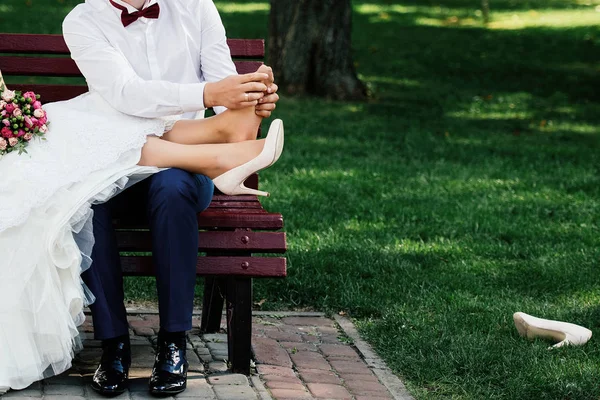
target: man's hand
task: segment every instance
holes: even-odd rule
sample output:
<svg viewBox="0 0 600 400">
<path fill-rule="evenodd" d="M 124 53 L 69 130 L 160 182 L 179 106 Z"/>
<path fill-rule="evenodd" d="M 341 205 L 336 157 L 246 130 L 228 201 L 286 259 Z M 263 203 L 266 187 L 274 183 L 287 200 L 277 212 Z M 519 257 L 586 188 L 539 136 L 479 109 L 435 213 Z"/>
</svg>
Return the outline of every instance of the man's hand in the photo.
<svg viewBox="0 0 600 400">
<path fill-rule="evenodd" d="M 261 117 L 266 118 L 270 117 L 272 112 L 275 110 L 277 101 L 280 99 L 278 93 L 277 95 L 278 87 L 274 82 L 274 75 L 271 67 L 265 66 L 267 65 L 262 65 L 256 72 L 264 73 L 268 74 L 269 78 L 264 82 L 267 86 L 267 90 L 263 98 L 259 99 L 258 104 L 255 108 L 256 108 L 256 114 Z"/>
<path fill-rule="evenodd" d="M 210 82 L 205 85 L 204 94 L 204 104 L 206 108 L 217 106 L 223 106 L 229 109 L 238 109 L 251 106 L 257 106 L 259 100 L 263 98 L 268 90 L 268 86 L 263 82 L 268 82 L 270 78 L 269 74 L 262 72 L 256 72 L 248 74 L 230 76 L 218 82 Z"/>
</svg>

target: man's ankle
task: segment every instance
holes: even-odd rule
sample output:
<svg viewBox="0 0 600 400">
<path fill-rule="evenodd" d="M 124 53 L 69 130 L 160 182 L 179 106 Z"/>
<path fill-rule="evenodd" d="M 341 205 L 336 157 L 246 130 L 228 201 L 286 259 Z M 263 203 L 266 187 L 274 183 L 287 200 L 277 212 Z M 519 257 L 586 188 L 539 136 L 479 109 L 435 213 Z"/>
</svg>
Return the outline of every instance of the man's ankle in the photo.
<svg viewBox="0 0 600 400">
<path fill-rule="evenodd" d="M 185 350 L 186 348 L 186 332 L 182 331 L 170 332 L 162 328 L 161 328 L 158 335 L 159 342 L 166 343 L 175 343 L 180 349 Z"/>
<path fill-rule="evenodd" d="M 130 339 L 129 334 L 124 334 L 126 335 L 121 335 L 113 338 L 105 339 L 102 340 L 102 348 L 105 349 L 111 347 L 113 347 L 119 343 L 124 343 L 124 348 L 130 348 Z"/>
</svg>

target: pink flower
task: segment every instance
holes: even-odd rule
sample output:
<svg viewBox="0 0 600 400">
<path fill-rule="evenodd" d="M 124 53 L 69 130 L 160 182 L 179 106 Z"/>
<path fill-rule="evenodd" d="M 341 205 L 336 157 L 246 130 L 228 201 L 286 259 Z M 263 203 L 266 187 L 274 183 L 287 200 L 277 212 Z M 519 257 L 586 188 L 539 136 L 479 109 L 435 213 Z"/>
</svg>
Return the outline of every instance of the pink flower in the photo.
<svg viewBox="0 0 600 400">
<path fill-rule="evenodd" d="M 41 125 L 45 124 L 47 123 L 47 119 L 45 115 L 44 117 L 40 118 L 39 117 L 38 124 Z"/>
<path fill-rule="evenodd" d="M 36 109 L 33 114 L 35 118 L 41 118 L 45 116 L 45 111 L 42 109 Z"/>
<path fill-rule="evenodd" d="M 45 133 L 49 130 L 48 129 L 47 125 L 43 124 L 43 125 L 39 127 L 39 131 L 43 133 Z"/>
<path fill-rule="evenodd" d="M 34 125 L 33 121 L 32 120 L 28 115 L 24 116 L 24 122 L 26 127 L 28 128 L 32 128 Z M 2 122 L 7 126 L 9 126 L 9 124 L 6 124 L 4 121 L 8 121 L 9 120 L 5 120 Z"/>
<path fill-rule="evenodd" d="M 25 138 L 23 139 L 29 142 L 32 139 L 33 135 L 33 134 L 29 132 L 30 133 L 25 134 L 23 138 Z"/>
<path fill-rule="evenodd" d="M 7 111 L 6 110 L 2 110 L 1 112 L 0 110 L 0 116 L 4 117 L 8 115 Z"/>
<path fill-rule="evenodd" d="M 13 116 L 16 117 L 18 117 L 22 116 L 22 110 L 20 108 L 16 107 L 15 108 L 13 112 Z"/>
<path fill-rule="evenodd" d="M 0 109 L 4 109 L 7 104 L 8 103 L 3 100 L 0 100 Z"/>
<path fill-rule="evenodd" d="M 33 101 L 31 102 L 35 102 L 37 100 L 36 98 L 36 94 L 33 92 L 30 91 L 25 93 L 22 96 L 26 99 L 30 98 Z"/>
<path fill-rule="evenodd" d="M 8 103 L 5 108 L 5 110 L 8 114 L 12 114 L 16 108 L 16 106 L 12 103 Z"/>
<path fill-rule="evenodd" d="M 0 130 L 0 135 L 4 138 L 9 138 L 13 136 L 13 134 L 12 130 L 7 127 L 5 127 Z"/>
<path fill-rule="evenodd" d="M 14 91 L 6 90 L 0 95 L 1 99 L 7 102 L 11 102 L 14 98 L 15 97 L 15 93 Z"/>
<path fill-rule="evenodd" d="M 20 137 L 21 137 L 25 136 L 26 132 L 22 129 L 19 129 L 17 135 L 15 136 Z"/>
<path fill-rule="evenodd" d="M 33 104 L 33 108 L 36 110 L 41 108 L 42 106 L 41 102 L 39 101 L 35 101 Z"/>
<path fill-rule="evenodd" d="M 5 139 L 1 138 L 0 139 L 0 151 L 2 151 L 6 149 L 7 147 L 7 143 Z"/>
<path fill-rule="evenodd" d="M 7 127 L 10 127 L 10 121 L 8 119 L 4 119 L 3 121 L 2 119 L 2 124 Z"/>
<path fill-rule="evenodd" d="M 18 144 L 19 140 L 17 138 L 13 137 L 12 137 L 8 139 L 9 145 L 12 147 L 16 146 Z"/>
<path fill-rule="evenodd" d="M 31 119 L 32 123 L 36 126 L 40 125 L 38 119 L 34 117 L 29 118 Z"/>
</svg>

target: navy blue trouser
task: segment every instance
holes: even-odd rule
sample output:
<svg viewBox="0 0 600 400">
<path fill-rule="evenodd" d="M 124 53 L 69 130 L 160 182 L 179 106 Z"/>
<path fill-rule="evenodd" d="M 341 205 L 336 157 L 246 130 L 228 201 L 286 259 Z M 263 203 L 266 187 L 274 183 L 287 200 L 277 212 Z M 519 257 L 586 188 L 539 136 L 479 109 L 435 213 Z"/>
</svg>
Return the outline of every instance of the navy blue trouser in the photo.
<svg viewBox="0 0 600 400">
<path fill-rule="evenodd" d="M 113 211 L 125 202 L 127 197 L 137 193 L 136 198 L 146 199 L 146 204 L 136 204 L 137 210 L 145 209 L 151 232 L 153 244 L 153 260 L 155 265 L 161 329 L 171 332 L 190 330 L 192 326 L 192 315 L 198 251 L 198 232 L 197 213 L 207 208 L 212 198 L 214 187 L 210 179 L 202 175 L 195 175 L 179 169 L 169 169 L 156 174 L 126 190 L 105 204 L 94 206 L 94 227 L 95 243 L 92 255 L 93 262 L 90 268 L 82 274 L 83 280 L 97 299 L 90 307 L 93 317 L 95 338 L 102 340 L 128 334 L 128 325 L 124 303 L 123 278 L 114 230 L 111 223 Z M 134 211 L 129 203 L 128 212 Z"/>
</svg>

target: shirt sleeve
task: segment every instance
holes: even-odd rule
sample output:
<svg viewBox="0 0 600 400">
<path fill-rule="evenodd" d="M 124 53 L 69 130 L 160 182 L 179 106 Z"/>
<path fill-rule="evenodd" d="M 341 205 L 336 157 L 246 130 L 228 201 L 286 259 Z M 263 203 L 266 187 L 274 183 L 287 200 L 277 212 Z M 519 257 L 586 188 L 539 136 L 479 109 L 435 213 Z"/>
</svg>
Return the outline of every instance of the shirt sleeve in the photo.
<svg viewBox="0 0 600 400">
<path fill-rule="evenodd" d="M 230 49 L 227 43 L 226 32 L 217 9 L 212 0 L 201 0 L 199 8 L 202 40 L 201 57 L 201 72 L 206 82 L 214 82 L 219 81 L 229 76 L 238 74 L 234 63 L 232 59 Z M 226 110 L 226 108 L 221 106 L 217 106 L 212 109 L 218 114 Z"/>
<path fill-rule="evenodd" d="M 96 91 L 117 110 L 130 115 L 141 117 L 152 118 L 204 110 L 203 96 L 205 83 L 180 84 L 161 80 L 145 80 L 138 76 L 126 57 L 111 45 L 99 29 L 86 23 L 84 19 L 74 15 L 67 17 L 63 23 L 63 35 L 73 59 L 84 76 L 90 89 Z"/>
</svg>

